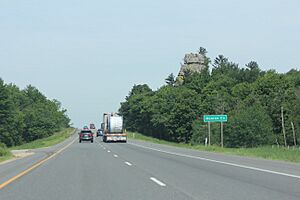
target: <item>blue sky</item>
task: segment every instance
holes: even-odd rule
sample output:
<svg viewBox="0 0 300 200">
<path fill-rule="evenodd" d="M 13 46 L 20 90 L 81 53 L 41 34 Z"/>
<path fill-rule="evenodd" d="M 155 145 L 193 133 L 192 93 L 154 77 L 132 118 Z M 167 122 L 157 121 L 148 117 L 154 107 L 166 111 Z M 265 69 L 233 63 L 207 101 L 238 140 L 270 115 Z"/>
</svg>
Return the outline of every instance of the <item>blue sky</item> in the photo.
<svg viewBox="0 0 300 200">
<path fill-rule="evenodd" d="M 62 102 L 74 124 L 79 127 L 92 122 L 99 126 L 103 112 L 116 111 L 134 84 L 146 83 L 154 90 L 164 84 L 164 79 L 171 73 L 177 74 L 185 53 L 194 52 L 201 46 L 205 47 L 208 51 L 208 55 L 212 59 L 221 53 L 242 66 L 252 60 L 257 61 L 262 69 L 275 69 L 279 72 L 285 72 L 292 68 L 299 68 L 300 36 L 300 1 L 294 0 L 267 0 L 263 1 L 213 0 L 202 1 L 198 0 L 154 0 L 150 1 L 132 0 L 123 1 L 79 0 L 33 0 L 20 1 L 14 0 L 0 0 L 0 77 L 7 83 L 14 83 L 22 88 L 30 84 L 35 86 L 51 99 L 55 98 Z"/>
</svg>

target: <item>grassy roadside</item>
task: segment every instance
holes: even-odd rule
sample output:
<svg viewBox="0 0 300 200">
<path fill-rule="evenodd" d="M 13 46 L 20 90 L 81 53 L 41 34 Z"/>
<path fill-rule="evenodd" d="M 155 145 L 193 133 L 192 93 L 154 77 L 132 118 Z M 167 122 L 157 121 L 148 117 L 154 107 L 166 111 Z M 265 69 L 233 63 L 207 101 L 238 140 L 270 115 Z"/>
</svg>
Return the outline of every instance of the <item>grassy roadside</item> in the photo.
<svg viewBox="0 0 300 200">
<path fill-rule="evenodd" d="M 170 142 L 149 137 L 143 135 L 138 133 L 127 132 L 128 138 L 132 138 L 140 140 L 147 141 L 155 143 L 168 145 L 178 147 L 193 149 L 197 150 L 215 152 L 242 156 L 255 157 L 273 160 L 280 160 L 284 161 L 300 163 L 300 149 L 293 149 L 279 148 L 275 147 L 273 148 L 269 146 L 254 148 L 223 148 L 216 146 L 205 147 L 204 145 L 195 145 L 179 143 Z"/>
<path fill-rule="evenodd" d="M 12 153 L 10 151 L 5 145 L 1 143 L 0 146 L 0 162 L 7 160 L 13 157 Z"/>
<path fill-rule="evenodd" d="M 10 147 L 9 150 L 14 150 L 27 149 L 31 149 L 42 148 L 52 146 L 61 142 L 68 138 L 73 133 L 74 129 L 75 128 L 67 128 L 63 130 L 52 135 L 52 136 L 45 138 L 36 140 L 29 143 L 26 143 L 19 146 Z"/>
<path fill-rule="evenodd" d="M 13 158 L 13 153 L 12 155 L 11 150 L 31 149 L 41 148 L 46 147 L 52 146 L 61 142 L 69 137 L 70 137 L 74 130 L 74 128 L 67 128 L 63 130 L 59 132 L 58 132 L 51 136 L 46 138 L 36 140 L 29 143 L 26 143 L 19 146 L 9 147 L 11 148 L 6 148 L 6 146 L 0 145 L 0 163 L 2 162 L 10 159 Z"/>
</svg>

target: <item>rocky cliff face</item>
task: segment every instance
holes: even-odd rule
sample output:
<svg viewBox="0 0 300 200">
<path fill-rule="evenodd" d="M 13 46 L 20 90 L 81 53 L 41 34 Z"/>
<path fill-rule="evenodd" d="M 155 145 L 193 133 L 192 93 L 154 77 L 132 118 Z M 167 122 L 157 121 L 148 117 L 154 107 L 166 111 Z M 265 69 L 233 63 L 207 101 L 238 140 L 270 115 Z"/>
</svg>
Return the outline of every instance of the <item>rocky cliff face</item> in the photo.
<svg viewBox="0 0 300 200">
<path fill-rule="evenodd" d="M 202 54 L 195 53 L 189 53 L 191 54 L 186 54 L 183 60 L 184 60 L 184 64 L 181 64 L 181 67 L 176 80 L 177 84 L 182 84 L 184 79 L 185 74 L 186 72 L 195 73 L 199 73 L 203 70 L 204 66 L 205 58 Z"/>
</svg>

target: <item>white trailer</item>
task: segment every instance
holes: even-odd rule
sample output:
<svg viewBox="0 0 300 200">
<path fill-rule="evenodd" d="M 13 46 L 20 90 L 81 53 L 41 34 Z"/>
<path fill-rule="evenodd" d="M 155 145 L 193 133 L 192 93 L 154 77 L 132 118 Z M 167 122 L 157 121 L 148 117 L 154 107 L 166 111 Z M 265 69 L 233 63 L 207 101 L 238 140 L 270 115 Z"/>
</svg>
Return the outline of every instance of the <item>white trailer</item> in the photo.
<svg viewBox="0 0 300 200">
<path fill-rule="evenodd" d="M 127 142 L 127 135 L 128 134 L 124 133 L 123 124 L 123 118 L 115 113 L 104 113 L 103 116 L 103 140 L 104 142 L 108 142 L 112 141 L 115 142 L 119 141 L 123 142 Z"/>
</svg>

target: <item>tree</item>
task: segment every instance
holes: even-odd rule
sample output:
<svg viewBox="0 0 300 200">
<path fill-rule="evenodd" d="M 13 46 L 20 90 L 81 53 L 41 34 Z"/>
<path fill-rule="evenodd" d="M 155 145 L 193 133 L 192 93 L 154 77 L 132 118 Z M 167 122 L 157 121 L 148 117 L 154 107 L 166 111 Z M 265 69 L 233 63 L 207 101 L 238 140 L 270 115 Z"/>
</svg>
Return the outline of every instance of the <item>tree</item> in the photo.
<svg viewBox="0 0 300 200">
<path fill-rule="evenodd" d="M 2 79 L 0 79 L 0 143 L 4 143 L 9 146 L 12 146 L 14 143 L 13 139 L 10 134 L 9 127 L 13 112 L 13 105 L 9 100 L 9 94 L 7 88 L 6 88 Z"/>
<path fill-rule="evenodd" d="M 147 86 L 149 85 L 134 85 L 128 96 L 126 97 L 126 101 L 121 103 L 121 106 L 119 110 L 119 113 L 123 116 L 126 129 L 133 131 L 137 131 L 143 133 L 149 133 L 151 129 L 150 126 L 150 121 L 149 100 L 153 94 L 152 90 Z"/>
<path fill-rule="evenodd" d="M 17 106 L 14 102 L 12 98 L 14 94 L 11 90 L 10 85 L 5 85 L 3 81 L 0 78 L 0 142 L 4 143 L 8 146 L 12 146 L 20 144 L 23 142 L 22 133 L 24 126 L 24 115 L 18 110 Z M 18 91 L 17 88 L 16 91 Z"/>
<path fill-rule="evenodd" d="M 200 113 L 199 114 L 199 109 L 200 99 L 196 92 L 190 89 L 183 87 L 177 87 L 173 88 L 167 87 L 162 87 L 155 95 L 152 99 L 152 112 L 153 114 L 151 120 L 155 128 L 159 128 L 164 131 L 161 135 L 164 139 L 172 141 L 181 142 L 189 142 L 192 134 L 192 123 Z"/>
<path fill-rule="evenodd" d="M 199 54 L 204 55 L 202 56 L 206 56 L 207 52 L 207 51 L 204 47 L 200 47 L 199 50 Z"/>
<path fill-rule="evenodd" d="M 222 65 L 223 64 L 229 63 L 228 62 L 228 58 L 224 57 L 223 55 L 219 55 L 219 56 L 215 58 L 213 65 L 215 68 L 216 68 Z"/>
<path fill-rule="evenodd" d="M 202 117 L 200 117 L 200 118 L 194 121 L 192 127 L 192 132 L 191 143 L 192 145 L 205 144 L 205 138 L 208 138 L 208 123 L 204 123 Z M 211 145 L 220 145 L 220 123 L 211 123 L 210 125 L 211 137 L 210 135 L 211 142 L 210 140 Z"/>
<path fill-rule="evenodd" d="M 0 78 L 0 142 L 4 143 L 8 146 L 13 146 L 51 135 L 55 132 L 60 130 L 61 128 L 68 127 L 70 120 L 66 114 L 66 110 L 61 108 L 59 102 L 55 100 L 53 101 L 49 100 L 36 88 L 30 85 L 25 90 L 21 90 L 16 86 L 12 84 L 6 85 Z"/>
<path fill-rule="evenodd" d="M 281 106 L 284 110 L 285 121 L 288 121 L 288 118 L 291 117 L 294 110 L 292 105 L 295 105 L 296 97 L 294 85 L 285 75 L 277 73 L 273 71 L 268 71 L 264 76 L 257 79 L 253 84 L 253 95 L 257 97 L 257 99 L 267 112 L 271 118 L 273 123 L 273 132 L 276 133 L 278 142 L 283 144 L 282 130 L 281 115 Z"/>
<path fill-rule="evenodd" d="M 275 143 L 274 136 L 272 130 L 272 121 L 271 119 L 262 106 L 257 104 L 250 107 L 240 108 L 232 112 L 230 116 L 229 120 L 226 125 L 224 137 L 225 145 L 229 147 L 256 147 L 262 145 Z"/>
<path fill-rule="evenodd" d="M 148 85 L 146 84 L 142 84 L 144 85 L 134 85 L 130 92 L 129 91 L 129 96 L 126 97 L 126 99 L 129 98 L 134 95 L 147 92 L 152 92 L 152 91 Z"/>
<path fill-rule="evenodd" d="M 174 86 L 176 81 L 175 78 L 175 77 L 172 72 L 165 80 L 167 84 L 167 85 L 172 86 Z"/>
<path fill-rule="evenodd" d="M 247 65 L 246 63 L 246 67 L 250 69 L 250 70 L 259 69 L 259 67 L 257 63 L 258 62 L 252 61 L 250 61 Z"/>
<path fill-rule="evenodd" d="M 246 69 L 242 68 L 240 72 L 241 74 L 241 80 L 239 81 L 251 83 L 255 82 L 258 78 L 264 74 L 259 67 L 259 65 L 254 61 L 252 61 L 247 64 L 246 65 Z"/>
<path fill-rule="evenodd" d="M 222 55 L 219 55 L 214 61 L 212 70 L 211 75 L 212 80 L 216 80 L 215 81 L 220 79 L 224 76 L 230 77 L 234 82 L 235 84 L 240 83 L 242 79 L 241 70 L 238 65 L 238 64 L 231 62 L 226 58 Z"/>
<path fill-rule="evenodd" d="M 277 142 L 283 144 L 282 134 L 281 113 L 281 107 L 284 108 L 284 118 L 286 130 L 287 144 L 293 144 L 293 139 L 291 121 L 294 124 L 296 133 L 300 131 L 300 71 L 294 69 L 285 74 L 279 74 L 274 70 L 270 70 L 266 72 L 260 69 L 258 64 L 254 61 L 249 62 L 245 67 L 241 68 L 235 63 L 230 61 L 225 56 L 220 55 L 213 60 L 211 73 L 209 67 L 211 66 L 209 58 L 206 57 L 207 50 L 201 47 L 198 52 L 205 57 L 204 69 L 199 73 L 193 73 L 188 70 L 184 72 L 184 78 L 181 84 L 171 87 L 174 83 L 173 73 L 165 80 L 168 85 L 162 87 L 153 92 L 147 85 L 134 85 L 128 96 L 126 97 L 126 101 L 121 103 L 120 111 L 124 117 L 125 122 L 127 129 L 138 131 L 146 135 L 171 141 L 182 142 L 203 143 L 207 133 L 207 125 L 201 121 L 201 117 L 205 114 L 229 114 L 229 119 L 228 123 L 224 124 L 224 137 L 225 145 L 232 147 L 252 147 L 262 145 L 269 145 Z M 220 124 L 216 123 L 211 125 L 211 132 L 212 144 L 219 145 L 220 137 Z M 297 141 L 300 141 L 300 134 L 296 134 L 298 138 Z"/>
<path fill-rule="evenodd" d="M 202 91 L 206 86 L 209 83 L 210 79 L 210 75 L 208 69 L 205 68 L 199 75 L 199 73 L 195 73 L 185 79 L 183 85 L 184 86 L 195 91 L 200 94 L 202 93 Z"/>
</svg>

